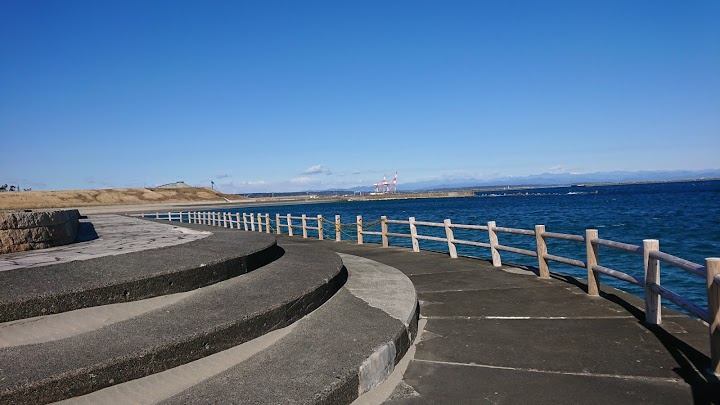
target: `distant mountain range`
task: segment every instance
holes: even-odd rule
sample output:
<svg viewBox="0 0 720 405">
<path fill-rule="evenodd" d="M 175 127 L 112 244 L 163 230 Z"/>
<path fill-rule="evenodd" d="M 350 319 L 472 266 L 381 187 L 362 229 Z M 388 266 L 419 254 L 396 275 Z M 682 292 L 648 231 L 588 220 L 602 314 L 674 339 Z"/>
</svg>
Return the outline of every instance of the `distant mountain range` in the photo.
<svg viewBox="0 0 720 405">
<path fill-rule="evenodd" d="M 455 179 L 433 180 L 398 184 L 398 191 L 423 191 L 449 189 L 512 186 L 539 186 L 584 184 L 591 183 L 617 183 L 640 182 L 667 181 L 691 179 L 699 179 L 720 178 L 720 169 L 710 169 L 706 170 L 644 171 L 621 171 L 588 173 L 582 174 L 558 173 L 545 173 L 526 176 L 512 176 L 489 179 L 461 178 Z M 355 187 L 348 190 L 368 192 L 374 191 L 373 187 Z"/>
</svg>

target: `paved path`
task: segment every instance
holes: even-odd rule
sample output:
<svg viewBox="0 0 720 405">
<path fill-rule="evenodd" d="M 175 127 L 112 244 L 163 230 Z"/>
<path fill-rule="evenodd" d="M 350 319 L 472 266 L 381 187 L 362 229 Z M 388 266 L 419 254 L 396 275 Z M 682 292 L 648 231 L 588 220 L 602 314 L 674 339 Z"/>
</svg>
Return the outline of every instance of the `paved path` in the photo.
<svg viewBox="0 0 720 405">
<path fill-rule="evenodd" d="M 506 266 L 498 269 L 484 261 L 465 258 L 451 259 L 445 254 L 426 252 L 412 253 L 409 249 L 391 247 L 384 249 L 374 245 L 359 246 L 350 242 L 317 241 L 292 237 L 293 241 L 318 244 L 336 251 L 365 257 L 394 267 L 407 274 L 417 289 L 424 331 L 416 341 L 414 352 L 401 381 L 383 400 L 391 404 L 486 403 L 708 403 L 720 400 L 720 386 L 708 383 L 703 373 L 709 366 L 709 348 L 707 326 L 682 314 L 665 309 L 662 328 L 642 323 L 642 300 L 605 286 L 601 298 L 588 297 L 583 282 L 554 273 L 551 280 L 542 280 L 533 273 Z"/>
<path fill-rule="evenodd" d="M 92 240 L 39 250 L 0 255 L 0 271 L 28 268 L 79 260 L 83 260 L 106 256 L 110 256 L 175 245 L 190 242 L 207 237 L 212 233 L 197 231 L 171 224 L 158 223 L 125 216 L 111 215 L 94 215 L 85 220 L 81 220 L 81 231 L 86 234 L 80 236 Z M 97 238 L 91 239 L 93 232 L 97 233 Z"/>
</svg>

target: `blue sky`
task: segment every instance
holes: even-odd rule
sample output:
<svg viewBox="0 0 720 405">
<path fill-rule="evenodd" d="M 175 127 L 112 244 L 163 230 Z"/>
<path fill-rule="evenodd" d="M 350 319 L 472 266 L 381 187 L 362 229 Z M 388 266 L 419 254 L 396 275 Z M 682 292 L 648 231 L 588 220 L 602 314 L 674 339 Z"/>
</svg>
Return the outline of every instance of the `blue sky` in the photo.
<svg viewBox="0 0 720 405">
<path fill-rule="evenodd" d="M 520 176 L 546 172 L 577 173 L 622 170 L 710 169 L 720 167 L 720 2 L 713 0 L 683 1 L 289 1 L 50 1 L 0 0 L 0 182 L 47 190 L 150 186 L 181 180 L 193 185 L 209 185 L 212 180 L 225 192 L 288 191 L 369 185 L 398 170 L 400 183 L 442 178 Z"/>
</svg>

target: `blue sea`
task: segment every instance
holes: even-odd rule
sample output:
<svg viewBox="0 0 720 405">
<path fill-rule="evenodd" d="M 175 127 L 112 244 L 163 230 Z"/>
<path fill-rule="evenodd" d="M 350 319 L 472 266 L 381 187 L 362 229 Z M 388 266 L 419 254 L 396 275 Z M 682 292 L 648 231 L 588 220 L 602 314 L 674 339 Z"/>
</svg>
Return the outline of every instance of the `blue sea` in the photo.
<svg viewBox="0 0 720 405">
<path fill-rule="evenodd" d="M 342 223 L 354 223 L 357 215 L 362 215 L 365 225 L 378 220 L 381 215 L 402 221 L 414 216 L 418 221 L 441 222 L 447 218 L 458 224 L 486 225 L 488 221 L 495 221 L 497 226 L 533 230 L 536 224 L 545 224 L 546 231 L 583 235 L 586 229 L 598 229 L 600 238 L 642 246 L 643 239 L 658 239 L 662 251 L 702 265 L 706 257 L 720 257 L 720 180 L 628 185 L 555 187 L 479 192 L 473 197 L 349 202 L 250 207 L 225 210 L 232 212 L 270 213 L 274 223 L 276 213 L 316 217 L 319 213 L 332 222 L 338 213 Z M 707 304 L 705 280 L 668 265 L 661 265 L 661 284 L 704 308 Z M 600 262 L 602 266 L 625 272 L 643 280 L 643 259 L 641 255 L 622 252 L 600 247 Z M 584 243 L 548 239 L 548 253 L 585 261 Z M 499 244 L 535 251 L 535 237 L 498 233 Z M 603 275 L 601 282 L 640 296 L 644 294 L 640 287 Z M 501 251 L 502 262 L 538 266 L 536 258 Z M 550 270 L 582 278 L 586 277 L 586 270 L 550 261 Z M 455 238 L 459 239 L 488 242 L 487 232 L 455 229 Z M 490 260 L 489 249 L 458 245 L 458 254 Z M 420 240 L 421 249 L 448 252 L 446 243 Z M 443 228 L 417 227 L 421 235 L 445 237 Z M 390 225 L 390 232 L 409 233 L 408 225 Z M 343 239 L 355 239 L 355 230 L 354 226 L 343 229 Z M 391 245 L 410 246 L 410 239 L 390 238 Z M 334 238 L 334 225 L 328 223 L 324 226 L 326 237 Z M 380 237 L 365 236 L 365 243 L 380 243 Z M 379 231 L 379 224 L 364 229 Z M 664 300 L 664 305 L 679 309 Z M 308 221 L 309 226 L 315 225 L 316 221 Z"/>
</svg>

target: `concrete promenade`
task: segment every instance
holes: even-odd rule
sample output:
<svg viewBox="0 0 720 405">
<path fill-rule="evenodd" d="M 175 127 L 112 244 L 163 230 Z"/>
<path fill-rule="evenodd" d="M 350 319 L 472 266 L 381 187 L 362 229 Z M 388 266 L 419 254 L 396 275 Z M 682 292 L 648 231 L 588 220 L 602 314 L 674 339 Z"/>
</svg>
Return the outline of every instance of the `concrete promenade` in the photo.
<svg viewBox="0 0 720 405">
<path fill-rule="evenodd" d="M 715 403 L 720 401 L 720 386 L 704 375 L 709 365 L 709 347 L 707 325 L 665 308 L 661 327 L 644 324 L 643 301 L 631 295 L 605 286 L 599 299 L 586 296 L 584 281 L 556 274 L 549 280 L 542 280 L 532 272 L 504 265 L 499 269 L 484 261 L 466 258 L 451 259 L 445 254 L 422 251 L 416 254 L 405 248 L 382 248 L 377 245 L 358 245 L 353 242 L 321 241 L 291 237 L 293 241 L 320 245 L 338 252 L 364 257 L 397 268 L 408 276 L 415 285 L 420 302 L 422 331 L 408 354 L 410 359 L 401 381 L 389 382 L 365 395 L 372 398 L 361 403 L 417 404 L 504 403 L 613 403 Z"/>
</svg>

